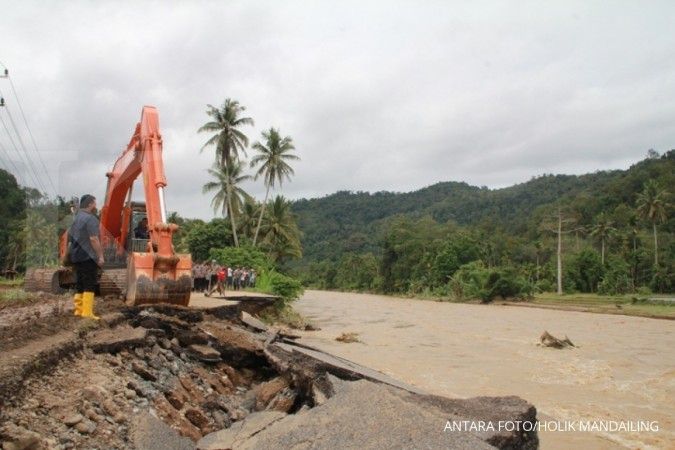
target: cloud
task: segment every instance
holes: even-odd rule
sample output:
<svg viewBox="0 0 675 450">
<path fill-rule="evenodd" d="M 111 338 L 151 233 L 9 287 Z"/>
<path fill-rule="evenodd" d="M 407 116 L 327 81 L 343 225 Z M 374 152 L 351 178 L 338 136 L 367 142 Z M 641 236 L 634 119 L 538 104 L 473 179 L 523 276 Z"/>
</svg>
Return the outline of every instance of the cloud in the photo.
<svg viewBox="0 0 675 450">
<path fill-rule="evenodd" d="M 252 142 L 272 125 L 293 138 L 301 160 L 293 165 L 297 176 L 280 191 L 289 198 L 322 196 L 339 190 L 413 190 L 441 181 L 455 180 L 492 187 L 508 186 L 542 173 L 577 173 L 625 167 L 642 158 L 650 147 L 662 151 L 672 148 L 675 136 L 675 36 L 670 31 L 673 3 L 653 1 L 648 8 L 632 3 L 616 3 L 610 8 L 586 2 L 521 2 L 516 10 L 510 2 L 196 2 L 0 2 L 3 13 L 0 62 L 8 67 L 42 156 L 60 193 L 68 196 L 91 192 L 103 197 L 106 173 L 126 146 L 144 103 L 158 106 L 164 142 L 168 208 L 189 217 L 211 218 L 210 198 L 200 192 L 213 157 L 212 150 L 198 151 L 209 136 L 195 132 L 206 120 L 206 104 L 220 105 L 227 96 L 241 101 L 256 124 L 245 130 Z M 16 158 L 4 130 L 0 129 L 3 163 Z M 7 80 L 0 80 L 0 88 L 14 116 L 19 117 Z M 245 187 L 260 200 L 265 192 L 259 181 Z"/>
</svg>

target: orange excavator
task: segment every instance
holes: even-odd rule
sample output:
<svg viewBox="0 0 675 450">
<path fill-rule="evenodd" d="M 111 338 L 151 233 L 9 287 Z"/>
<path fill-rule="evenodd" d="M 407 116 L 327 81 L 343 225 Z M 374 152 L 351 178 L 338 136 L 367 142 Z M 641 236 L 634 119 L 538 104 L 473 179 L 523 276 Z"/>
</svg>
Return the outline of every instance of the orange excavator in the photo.
<svg viewBox="0 0 675 450">
<path fill-rule="evenodd" d="M 188 305 L 192 284 L 192 266 L 191 255 L 175 253 L 172 242 L 173 235 L 178 229 L 177 225 L 168 223 L 163 189 L 167 186 L 162 159 L 162 143 L 157 109 L 151 106 L 145 106 L 142 111 L 141 118 L 126 149 L 114 164 L 112 171 L 106 174 L 108 181 L 104 205 L 101 210 L 100 221 L 100 237 L 104 252 L 105 263 L 100 274 L 99 285 L 99 295 L 123 295 L 129 305 L 160 303 Z M 24 286 L 27 291 L 44 291 L 59 293 L 74 286 L 75 278 L 72 269 L 67 266 L 54 269 L 43 268 L 27 270 Z M 134 182 L 142 174 L 146 203 L 131 202 Z M 59 252 L 61 257 L 65 255 L 68 237 L 67 231 L 60 238 Z M 139 236 L 134 231 L 142 220 L 147 220 L 147 235 Z"/>
</svg>

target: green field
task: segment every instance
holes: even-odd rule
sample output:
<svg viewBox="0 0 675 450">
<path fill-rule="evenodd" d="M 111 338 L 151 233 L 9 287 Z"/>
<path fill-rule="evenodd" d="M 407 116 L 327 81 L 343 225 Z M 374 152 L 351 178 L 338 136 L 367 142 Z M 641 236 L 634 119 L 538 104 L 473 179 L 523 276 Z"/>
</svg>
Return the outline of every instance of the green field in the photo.
<svg viewBox="0 0 675 450">
<path fill-rule="evenodd" d="M 675 302 L 667 303 L 664 298 L 674 299 L 674 296 L 659 296 L 659 299 L 652 300 L 648 298 L 634 295 L 612 296 L 604 296 L 592 294 L 580 294 L 558 295 L 554 293 L 535 294 L 535 298 L 524 303 L 545 307 L 606 313 L 652 317 L 675 318 Z"/>
</svg>

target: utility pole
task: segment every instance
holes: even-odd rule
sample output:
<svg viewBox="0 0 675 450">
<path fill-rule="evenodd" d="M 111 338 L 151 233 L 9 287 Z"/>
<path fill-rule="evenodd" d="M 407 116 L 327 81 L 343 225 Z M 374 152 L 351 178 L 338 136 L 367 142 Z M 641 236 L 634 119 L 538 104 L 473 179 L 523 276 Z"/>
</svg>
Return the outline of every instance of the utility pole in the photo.
<svg viewBox="0 0 675 450">
<path fill-rule="evenodd" d="M 567 230 L 563 229 L 565 225 L 575 223 L 578 219 L 571 217 L 564 217 L 562 207 L 558 206 L 557 213 L 550 218 L 555 219 L 555 226 L 549 222 L 548 226 L 544 224 L 543 228 L 547 231 L 557 234 L 557 294 L 562 296 L 563 292 L 562 256 L 563 251 L 562 240 L 563 234 L 575 233 L 582 229 L 579 227 Z"/>
</svg>

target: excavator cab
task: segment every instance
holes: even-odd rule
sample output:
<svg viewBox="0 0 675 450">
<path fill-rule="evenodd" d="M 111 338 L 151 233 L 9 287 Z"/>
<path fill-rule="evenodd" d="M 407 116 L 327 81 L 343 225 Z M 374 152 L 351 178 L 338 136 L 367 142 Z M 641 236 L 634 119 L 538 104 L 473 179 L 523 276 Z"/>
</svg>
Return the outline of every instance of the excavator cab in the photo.
<svg viewBox="0 0 675 450">
<path fill-rule="evenodd" d="M 127 246 L 127 251 L 132 252 L 145 252 L 147 249 L 150 241 L 149 234 L 149 230 L 147 224 L 148 219 L 144 203 L 134 203 L 132 206 L 132 214 L 128 231 Z M 144 220 L 146 224 L 145 227 L 146 231 L 144 236 L 137 232 L 141 228 L 140 225 Z"/>
</svg>

